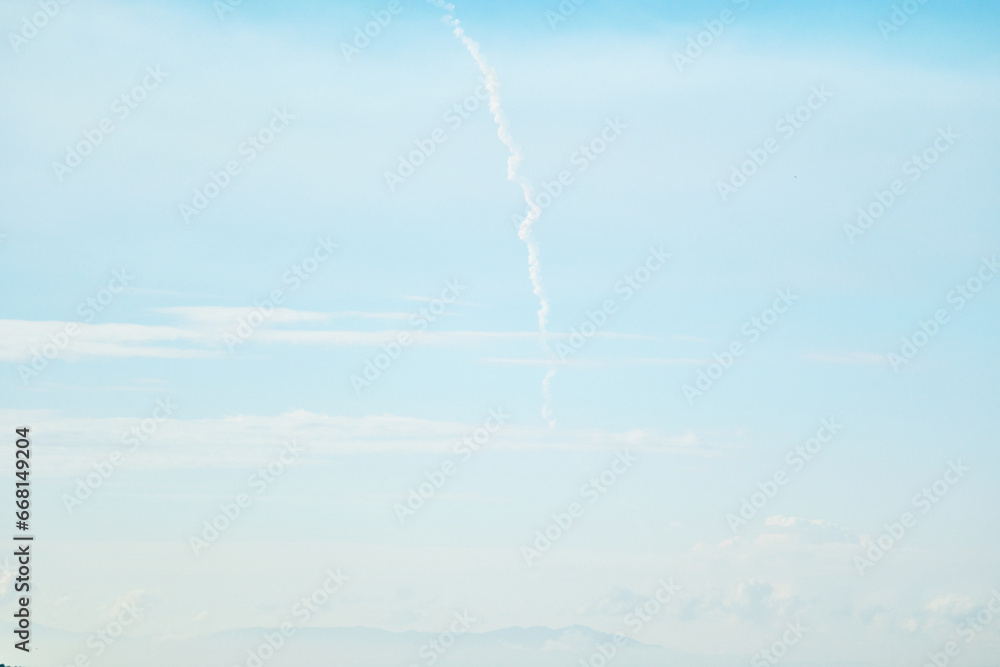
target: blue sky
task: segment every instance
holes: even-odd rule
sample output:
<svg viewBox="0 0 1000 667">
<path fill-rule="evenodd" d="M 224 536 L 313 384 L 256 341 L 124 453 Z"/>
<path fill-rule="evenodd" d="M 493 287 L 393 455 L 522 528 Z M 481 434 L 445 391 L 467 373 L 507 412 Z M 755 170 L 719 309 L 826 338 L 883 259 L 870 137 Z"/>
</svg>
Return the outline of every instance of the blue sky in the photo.
<svg viewBox="0 0 1000 667">
<path fill-rule="evenodd" d="M 452 12 L 496 73 L 499 102 L 520 157 L 519 175 L 538 196 L 564 173 L 566 184 L 532 226 L 549 316 L 547 344 L 554 351 L 610 300 L 607 323 L 564 363 L 554 363 L 541 338 L 526 247 L 510 219 L 525 212 L 524 194 L 507 176 L 508 149 L 480 92 L 484 73 L 432 4 L 407 0 L 391 15 L 387 3 L 244 2 L 219 17 L 211 2 L 70 2 L 28 40 L 0 55 L 0 167 L 6 203 L 0 222 L 0 414 L 8 428 L 28 423 L 36 435 L 36 534 L 52 545 L 38 557 L 36 618 L 56 661 L 69 662 L 125 602 L 139 600 L 147 613 L 129 641 L 190 640 L 277 626 L 298 591 L 308 592 L 334 564 L 352 573 L 348 592 L 310 620 L 310 627 L 439 633 L 455 610 L 478 609 L 483 633 L 531 626 L 615 633 L 630 607 L 672 576 L 684 591 L 636 641 L 705 659 L 745 664 L 791 621 L 812 628 L 787 664 L 918 665 L 987 600 L 997 580 L 995 419 L 999 282 L 991 277 L 997 251 L 997 8 L 988 2 L 925 3 L 895 31 L 883 34 L 892 3 L 583 3 L 553 27 L 558 2 L 462 3 Z M 625 449 L 640 458 L 549 551 L 529 567 L 520 551 Z M 499 408 L 511 417 L 404 526 L 393 511 Z M 908 510 L 918 522 L 864 577 L 852 561 Z M 193 553 L 190 538 L 241 492 L 253 501 L 205 553 Z M 735 535 L 726 518 L 779 470 L 791 480 Z M 305 450 L 258 496 L 248 478 L 293 439 Z M 970 470 L 924 515 L 912 499 L 959 460 Z M 844 427 L 799 471 L 785 460 L 831 417 Z M 361 392 L 352 383 L 401 331 L 414 340 Z M 116 450 L 124 461 L 71 513 L 65 499 Z M 224 338 L 277 290 L 283 303 L 231 351 Z M 393 190 L 384 177 L 437 130 L 445 139 Z M 994 665 L 1000 638 L 993 624 L 962 650 L 967 664 Z M 947 318 L 908 363 L 894 369 L 890 356 L 939 312 Z M 692 401 L 683 392 L 736 342 L 744 352 Z M 178 407 L 132 452 L 121 440 L 168 399 Z M 683 68 L 674 57 L 726 10 L 731 21 Z M 374 11 L 392 19 L 350 60 L 341 50 Z M 0 7 L 0 24 L 15 35 L 39 6 L 18 0 Z M 590 656 L 589 637 L 555 635 L 552 661 Z M 897 182 L 891 205 L 861 236 L 844 231 Z M 717 185 L 763 149 L 768 159 L 724 200 Z M 68 174 L 52 166 L 96 130 L 102 141 Z M 70 343 L 25 382 L 34 353 L 62 331 Z M 222 192 L 188 222 L 180 212 L 214 176 Z M 641 274 L 652 249 L 671 255 L 637 290 L 621 288 Z M 782 290 L 794 299 L 772 324 L 756 329 Z M 378 652 L 359 635 L 353 649 L 358 665 Z M 11 608 L 14 592 L 0 583 L 0 607 Z M 219 665 L 239 658 L 212 644 Z M 102 664 L 129 664 L 121 647 Z M 86 300 L 107 301 L 91 318 Z"/>
</svg>

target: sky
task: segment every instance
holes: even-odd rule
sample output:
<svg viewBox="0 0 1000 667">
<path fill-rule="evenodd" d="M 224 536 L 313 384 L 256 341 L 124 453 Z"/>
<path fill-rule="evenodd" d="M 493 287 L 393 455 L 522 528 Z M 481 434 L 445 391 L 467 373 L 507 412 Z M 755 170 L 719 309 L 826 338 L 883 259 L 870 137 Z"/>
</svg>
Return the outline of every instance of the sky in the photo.
<svg viewBox="0 0 1000 667">
<path fill-rule="evenodd" d="M 1000 666 L 996 420 L 1000 291 L 1000 194 L 995 185 L 1000 90 L 997 5 L 986 2 L 598 2 L 261 2 L 257 0 L 9 0 L 0 5 L 0 189 L 0 421 L 7 436 L 1 483 L 13 490 L 15 428 L 31 427 L 32 653 L 0 646 L 0 662 L 36 666 L 157 664 L 243 665 L 286 620 L 297 630 L 261 664 L 433 664 L 599 665 L 600 647 L 618 646 L 609 664 L 926 665 L 939 653 L 956 665 Z M 0 608 L 7 619 L 18 606 L 10 555 L 0 569 Z M 457 613 L 477 618 L 447 651 L 423 648 L 452 627 Z"/>
</svg>

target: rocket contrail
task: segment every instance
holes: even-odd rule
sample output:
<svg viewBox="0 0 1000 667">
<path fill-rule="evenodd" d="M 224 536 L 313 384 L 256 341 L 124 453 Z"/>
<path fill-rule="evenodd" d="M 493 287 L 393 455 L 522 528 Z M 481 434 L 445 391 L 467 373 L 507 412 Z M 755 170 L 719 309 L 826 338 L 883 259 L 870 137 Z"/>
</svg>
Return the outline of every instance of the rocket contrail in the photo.
<svg viewBox="0 0 1000 667">
<path fill-rule="evenodd" d="M 533 287 L 533 292 L 539 301 L 538 322 L 544 348 L 548 354 L 552 356 L 547 337 L 547 328 L 550 305 L 542 287 L 538 244 L 532 231 L 533 224 L 540 217 L 541 209 L 534 201 L 534 195 L 530 184 L 517 172 L 522 157 L 510 131 L 509 122 L 502 109 L 499 93 L 499 80 L 495 69 L 490 66 L 481 52 L 479 44 L 468 36 L 457 19 L 449 13 L 442 19 L 452 27 L 454 34 L 465 45 L 484 77 L 489 97 L 489 109 L 498 127 L 498 136 L 509 152 L 507 175 L 508 180 L 520 186 L 529 209 L 518 230 L 518 236 L 527 245 L 528 253 L 529 277 Z M 550 383 L 557 370 L 554 365 L 547 372 L 542 384 L 543 400 L 542 414 L 550 426 L 555 426 L 552 416 Z M 434 5 L 451 13 L 455 5 L 438 0 L 428 0 Z"/>
</svg>

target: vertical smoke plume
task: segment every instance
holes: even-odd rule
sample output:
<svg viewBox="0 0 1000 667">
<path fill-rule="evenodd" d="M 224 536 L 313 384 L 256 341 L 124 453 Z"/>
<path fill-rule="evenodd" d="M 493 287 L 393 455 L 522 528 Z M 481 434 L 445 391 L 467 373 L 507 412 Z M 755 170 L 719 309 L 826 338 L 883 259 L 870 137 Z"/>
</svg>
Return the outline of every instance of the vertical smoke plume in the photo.
<svg viewBox="0 0 1000 667">
<path fill-rule="evenodd" d="M 499 93 L 499 80 L 495 69 L 490 66 L 481 52 L 479 44 L 466 34 L 458 19 L 448 13 L 442 19 L 452 27 L 454 34 L 468 50 L 484 77 L 489 97 L 489 109 L 498 128 L 498 135 L 501 141 L 508 149 L 507 178 L 521 188 L 528 210 L 524 219 L 519 225 L 518 236 L 527 245 L 528 255 L 529 277 L 533 287 L 533 292 L 539 301 L 538 323 L 543 345 L 547 353 L 553 356 L 548 341 L 548 318 L 550 306 L 542 286 L 538 244 L 532 231 L 533 225 L 541 215 L 541 208 L 535 203 L 533 190 L 528 182 L 519 174 L 518 169 L 522 157 L 510 131 L 509 122 L 502 109 Z M 542 382 L 543 404 L 542 414 L 550 426 L 555 426 L 550 406 L 551 398 L 551 381 L 557 372 L 554 365 L 547 372 Z M 454 5 L 438 0 L 428 1 L 449 13 L 454 10 Z"/>
</svg>

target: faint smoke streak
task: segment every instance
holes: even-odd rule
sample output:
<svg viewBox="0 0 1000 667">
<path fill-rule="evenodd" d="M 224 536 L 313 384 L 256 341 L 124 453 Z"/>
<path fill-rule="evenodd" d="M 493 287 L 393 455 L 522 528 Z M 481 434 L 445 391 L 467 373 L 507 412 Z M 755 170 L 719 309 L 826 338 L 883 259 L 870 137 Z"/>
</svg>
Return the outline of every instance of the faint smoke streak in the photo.
<svg viewBox="0 0 1000 667">
<path fill-rule="evenodd" d="M 499 92 L 499 80 L 495 69 L 490 66 L 481 52 L 479 44 L 466 34 L 459 21 L 450 14 L 446 14 L 442 19 L 452 27 L 456 37 L 460 39 L 475 61 L 484 78 L 489 97 L 489 109 L 498 128 L 498 136 L 509 152 L 507 167 L 507 179 L 520 186 L 529 211 L 519 226 L 518 236 L 526 244 L 528 251 L 529 276 L 535 296 L 539 299 L 538 323 L 543 345 L 549 356 L 553 356 L 548 341 L 548 320 L 550 305 L 542 287 L 539 250 L 532 228 L 540 216 L 542 210 L 534 201 L 532 186 L 517 172 L 522 157 L 510 131 L 509 121 L 502 110 Z M 543 402 L 542 414 L 550 426 L 555 426 L 550 405 L 551 399 L 551 382 L 557 370 L 554 364 L 546 374 L 542 384 Z M 428 0 L 434 5 L 448 12 L 454 11 L 454 5 L 438 0 Z"/>
</svg>

